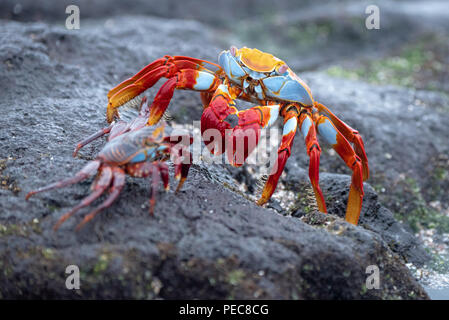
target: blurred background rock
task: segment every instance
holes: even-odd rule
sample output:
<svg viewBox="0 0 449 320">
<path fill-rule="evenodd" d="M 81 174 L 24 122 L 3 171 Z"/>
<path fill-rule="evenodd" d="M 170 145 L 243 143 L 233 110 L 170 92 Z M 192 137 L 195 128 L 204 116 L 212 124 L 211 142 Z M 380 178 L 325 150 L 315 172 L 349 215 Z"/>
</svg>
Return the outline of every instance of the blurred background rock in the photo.
<svg viewBox="0 0 449 320">
<path fill-rule="evenodd" d="M 5 20 L 32 23 L 32 28 L 39 29 L 39 23 L 64 28 L 66 6 L 74 4 L 80 7 L 81 27 L 92 40 L 113 34 L 119 48 L 123 37 L 135 48 L 131 52 L 128 47 L 123 50 L 123 67 L 111 62 L 104 74 L 94 74 L 98 79 L 108 76 L 98 94 L 139 70 L 152 57 L 167 54 L 189 54 L 196 57 L 215 61 L 219 51 L 232 45 L 253 47 L 272 53 L 286 61 L 310 86 L 316 100 L 324 103 L 347 123 L 359 130 L 364 138 L 372 174 L 368 182 L 378 194 L 380 203 L 389 209 L 406 230 L 416 235 L 424 243 L 431 258 L 426 268 L 409 267 L 415 274 L 427 274 L 427 280 L 422 282 L 434 298 L 448 297 L 449 195 L 449 95 L 449 4 L 445 1 L 401 0 L 369 1 L 266 1 L 251 1 L 233 0 L 212 2 L 204 0 L 164 1 L 142 0 L 135 1 L 75 0 L 69 1 L 1 0 L 0 5 L 0 18 Z M 297 177 L 308 164 L 302 139 L 297 137 L 292 155 L 287 167 L 287 176 L 282 178 L 281 187 L 296 195 L 297 200 L 285 205 L 280 195 L 274 197 L 272 205 L 285 215 L 304 216 L 308 209 L 301 201 L 301 189 L 291 177 Z M 86 64 L 95 67 L 100 51 L 88 58 L 90 52 L 78 46 L 83 42 L 74 38 L 61 48 L 57 45 L 60 34 L 56 32 L 41 37 L 51 57 L 73 64 Z M 177 93 L 170 110 L 176 123 L 189 123 L 200 118 L 201 110 L 191 108 L 192 103 L 199 105 L 199 98 L 193 93 Z M 321 172 L 349 174 L 349 170 L 332 150 L 323 144 Z M 228 169 L 249 195 L 254 195 L 256 179 L 250 165 L 239 169 Z M 380 30 L 369 30 L 365 27 L 366 7 L 374 4 L 380 8 Z M 21 54 L 10 56 L 5 55 L 4 66 L 13 68 Z M 3 96 L 9 95 L 15 90 L 5 80 L 1 85 Z M 132 20 L 136 15 L 140 21 L 148 19 L 146 27 L 134 27 Z M 344 204 L 334 209 L 344 213 Z M 6 33 L 0 29 L 0 37 L 7 37 Z M 108 51 L 104 50 L 104 56 L 107 61 Z M 364 205 L 364 214 L 369 211 Z"/>
</svg>

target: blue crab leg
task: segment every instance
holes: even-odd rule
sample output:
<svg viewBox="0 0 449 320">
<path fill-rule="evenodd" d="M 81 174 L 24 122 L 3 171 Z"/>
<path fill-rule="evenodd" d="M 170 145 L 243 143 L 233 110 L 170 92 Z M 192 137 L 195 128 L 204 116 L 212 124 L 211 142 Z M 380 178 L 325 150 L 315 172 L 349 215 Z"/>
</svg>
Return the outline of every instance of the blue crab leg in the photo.
<svg viewBox="0 0 449 320">
<path fill-rule="evenodd" d="M 345 123 L 332 113 L 327 107 L 322 104 L 315 102 L 314 106 L 317 108 L 320 113 L 330 118 L 332 122 L 343 136 L 350 142 L 354 144 L 354 149 L 357 155 L 361 158 L 362 162 L 363 174 L 363 180 L 366 181 L 369 177 L 369 172 L 368 159 L 366 155 L 363 141 L 361 136 L 358 131 L 352 128 Z"/>
<path fill-rule="evenodd" d="M 363 170 L 362 161 L 346 139 L 338 130 L 332 121 L 327 116 L 319 116 L 316 120 L 316 122 L 319 134 L 329 143 L 344 161 L 349 168 L 353 171 L 346 213 L 346 221 L 351 223 L 357 225 L 361 210 L 364 192 L 363 189 Z"/>
<path fill-rule="evenodd" d="M 96 173 L 101 163 L 99 160 L 95 160 L 88 163 L 73 177 L 59 181 L 49 185 L 30 192 L 26 195 L 26 201 L 32 196 L 38 193 L 58 188 L 61 188 L 69 185 L 74 184 L 86 179 L 90 176 Z"/>
<path fill-rule="evenodd" d="M 91 212 L 85 216 L 81 223 L 78 224 L 76 228 L 77 231 L 81 229 L 85 224 L 91 220 L 100 212 L 111 205 L 115 201 L 119 195 L 125 183 L 125 174 L 124 170 L 118 167 L 112 167 L 112 176 L 113 181 L 110 189 L 110 193 L 107 199 L 101 204 Z"/>
<path fill-rule="evenodd" d="M 80 209 L 87 206 L 103 194 L 103 193 L 110 185 L 112 178 L 112 171 L 110 167 L 103 167 L 103 168 L 100 174 L 93 184 L 92 187 L 93 191 L 90 195 L 86 197 L 76 206 L 62 216 L 55 225 L 54 228 L 55 232 L 59 227 L 64 222 L 74 214 Z"/>
</svg>

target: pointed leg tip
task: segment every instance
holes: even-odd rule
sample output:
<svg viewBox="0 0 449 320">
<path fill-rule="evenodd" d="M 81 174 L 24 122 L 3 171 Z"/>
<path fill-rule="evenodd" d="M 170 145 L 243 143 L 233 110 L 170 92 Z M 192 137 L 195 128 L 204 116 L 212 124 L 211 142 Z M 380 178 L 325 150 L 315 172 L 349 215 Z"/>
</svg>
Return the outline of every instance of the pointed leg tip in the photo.
<svg viewBox="0 0 449 320">
<path fill-rule="evenodd" d="M 350 223 L 354 225 L 357 225 L 360 217 L 362 207 L 363 199 L 363 191 L 359 190 L 356 187 L 352 186 L 350 188 L 346 213 L 345 220 Z"/>
<path fill-rule="evenodd" d="M 178 187 L 177 185 L 176 192 L 179 192 L 183 186 L 186 179 L 186 177 L 181 177 L 179 180 Z"/>
<path fill-rule="evenodd" d="M 75 228 L 75 232 L 79 232 L 83 227 L 86 223 L 84 220 L 82 222 L 78 224 Z"/>
<path fill-rule="evenodd" d="M 156 118 L 156 120 L 154 117 L 150 117 L 148 120 L 147 124 L 150 126 L 156 125 L 159 119 Z"/>
</svg>

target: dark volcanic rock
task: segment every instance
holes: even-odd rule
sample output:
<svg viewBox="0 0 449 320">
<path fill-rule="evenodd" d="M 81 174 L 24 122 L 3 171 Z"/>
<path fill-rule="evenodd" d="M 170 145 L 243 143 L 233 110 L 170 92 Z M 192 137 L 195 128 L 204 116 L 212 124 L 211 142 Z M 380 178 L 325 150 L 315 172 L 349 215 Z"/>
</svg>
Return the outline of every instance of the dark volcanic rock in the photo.
<svg viewBox="0 0 449 320">
<path fill-rule="evenodd" d="M 81 30 L 72 32 L 43 24 L 29 24 L 1 21 L 0 58 L 0 104 L 3 114 L 0 120 L 0 150 L 2 187 L 0 193 L 0 296 L 4 298 L 275 298 L 317 298 L 328 299 L 375 298 L 426 299 L 427 295 L 410 274 L 401 256 L 407 256 L 407 244 L 399 241 L 399 249 L 388 242 L 397 235 L 401 239 L 410 238 L 409 246 L 415 245 L 413 238 L 395 225 L 389 213 L 378 206 L 373 192 L 368 188 L 367 202 L 361 226 L 351 226 L 336 217 L 313 227 L 296 218 L 282 216 L 271 210 L 258 207 L 234 190 L 232 178 L 221 168 L 200 164 L 194 166 L 181 193 L 160 193 L 154 219 L 147 214 L 148 181 L 130 178 L 118 201 L 78 233 L 73 230 L 83 213 L 68 220 L 56 234 L 51 228 L 64 211 L 76 204 L 89 192 L 89 182 L 36 196 L 26 203 L 24 196 L 30 190 L 74 173 L 97 153 L 100 141 L 82 150 L 80 159 L 71 158 L 74 142 L 105 125 L 106 93 L 111 87 L 149 62 L 165 54 L 180 54 L 215 60 L 218 49 L 208 42 L 209 35 L 202 25 L 193 22 L 153 19 L 146 17 L 125 17 L 111 22 L 85 22 Z M 189 92 L 177 93 L 171 108 L 172 113 L 183 110 L 200 114 L 198 94 Z M 332 175 L 322 177 L 330 195 L 343 202 L 348 178 Z M 65 288 L 65 267 L 72 264 L 78 265 L 81 272 L 81 291 L 71 291 Z M 368 290 L 365 284 L 368 265 L 377 265 L 381 273 L 380 290 Z M 331 212 L 340 213 L 340 207 L 330 207 Z M 382 230 L 389 221 L 392 225 L 390 229 Z M 377 223 L 378 215 L 387 223 Z"/>
<path fill-rule="evenodd" d="M 404 258 L 404 260 L 421 266 L 428 262 L 429 256 L 423 247 L 414 236 L 405 229 L 403 225 L 397 222 L 390 211 L 379 203 L 377 194 L 370 185 L 365 183 L 365 195 L 361 214 L 359 222 L 359 226 L 372 231 L 380 235 L 387 245 L 395 252 Z M 328 213 L 343 218 L 345 217 L 346 205 L 351 180 L 349 176 L 338 174 L 323 173 L 320 177 L 320 182 L 327 204 Z M 296 164 L 292 163 L 284 180 L 285 185 L 288 190 L 292 190 L 300 195 L 310 187 L 308 172 L 301 168 Z M 304 206 L 299 203 L 298 209 Z"/>
</svg>

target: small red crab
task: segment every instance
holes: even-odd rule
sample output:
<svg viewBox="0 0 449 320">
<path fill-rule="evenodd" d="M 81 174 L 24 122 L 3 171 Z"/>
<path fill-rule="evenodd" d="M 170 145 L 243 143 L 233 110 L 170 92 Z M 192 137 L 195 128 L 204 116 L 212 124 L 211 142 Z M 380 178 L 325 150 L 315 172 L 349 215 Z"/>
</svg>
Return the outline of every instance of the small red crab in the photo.
<svg viewBox="0 0 449 320">
<path fill-rule="evenodd" d="M 283 119 L 283 136 L 278 152 L 276 171 L 269 176 L 258 204 L 262 205 L 269 200 L 275 189 L 290 153 L 297 128 L 303 134 L 310 159 L 309 168 L 309 176 L 313 187 L 319 210 L 326 213 L 326 205 L 319 183 L 319 162 L 321 150 L 317 138 L 317 132 L 330 144 L 353 172 L 346 213 L 346 221 L 357 225 L 363 201 L 363 181 L 369 177 L 368 161 L 360 134 L 342 121 L 323 105 L 315 101 L 308 86 L 280 59 L 256 49 L 232 47 L 219 54 L 219 65 L 206 61 L 184 56 L 166 56 L 152 62 L 135 75 L 112 89 L 108 94 L 107 121 L 111 122 L 119 116 L 117 109 L 125 104 L 134 103 L 144 91 L 151 87 L 162 77 L 169 78 L 158 91 L 151 106 L 148 124 L 153 126 L 160 120 L 172 98 L 175 88 L 200 91 L 204 107 L 201 119 L 201 128 L 204 142 L 211 152 L 218 154 L 226 152 L 232 165 L 240 167 L 257 145 L 261 129 L 271 126 L 280 115 Z M 217 146 L 216 141 L 206 138 L 204 134 L 208 129 L 214 129 L 220 132 L 222 144 Z M 251 145 L 244 141 L 243 152 L 236 149 L 238 140 L 251 134 L 255 136 L 256 143 Z M 258 105 L 245 110 L 237 110 L 236 99 L 252 102 Z M 236 143 L 224 143 L 231 141 Z"/>
<path fill-rule="evenodd" d="M 80 228 L 102 210 L 110 206 L 118 197 L 125 183 L 125 174 L 135 177 L 151 177 L 152 181 L 151 186 L 150 213 L 153 214 L 156 193 L 161 178 L 166 191 L 169 187 L 169 173 L 168 166 L 165 162 L 173 154 L 175 166 L 175 178 L 179 181 L 176 192 L 181 188 L 188 174 L 192 161 L 190 153 L 186 148 L 194 141 L 190 135 L 164 136 L 164 126 L 156 128 L 145 126 L 148 115 L 148 106 L 145 99 L 143 99 L 139 116 L 129 123 L 122 121 L 113 124 L 109 127 L 101 130 L 78 144 L 74 153 L 74 157 L 80 148 L 104 134 L 109 133 L 108 142 L 98 154 L 95 160 L 88 162 L 74 177 L 59 181 L 28 193 L 26 197 L 27 200 L 36 193 L 63 187 L 80 182 L 95 174 L 98 174 L 91 187 L 92 193 L 84 199 L 76 206 L 62 216 L 53 229 L 58 229 L 61 224 L 80 209 L 87 206 L 100 197 L 108 188 L 110 194 L 104 202 L 84 217 L 76 229 Z"/>
</svg>

